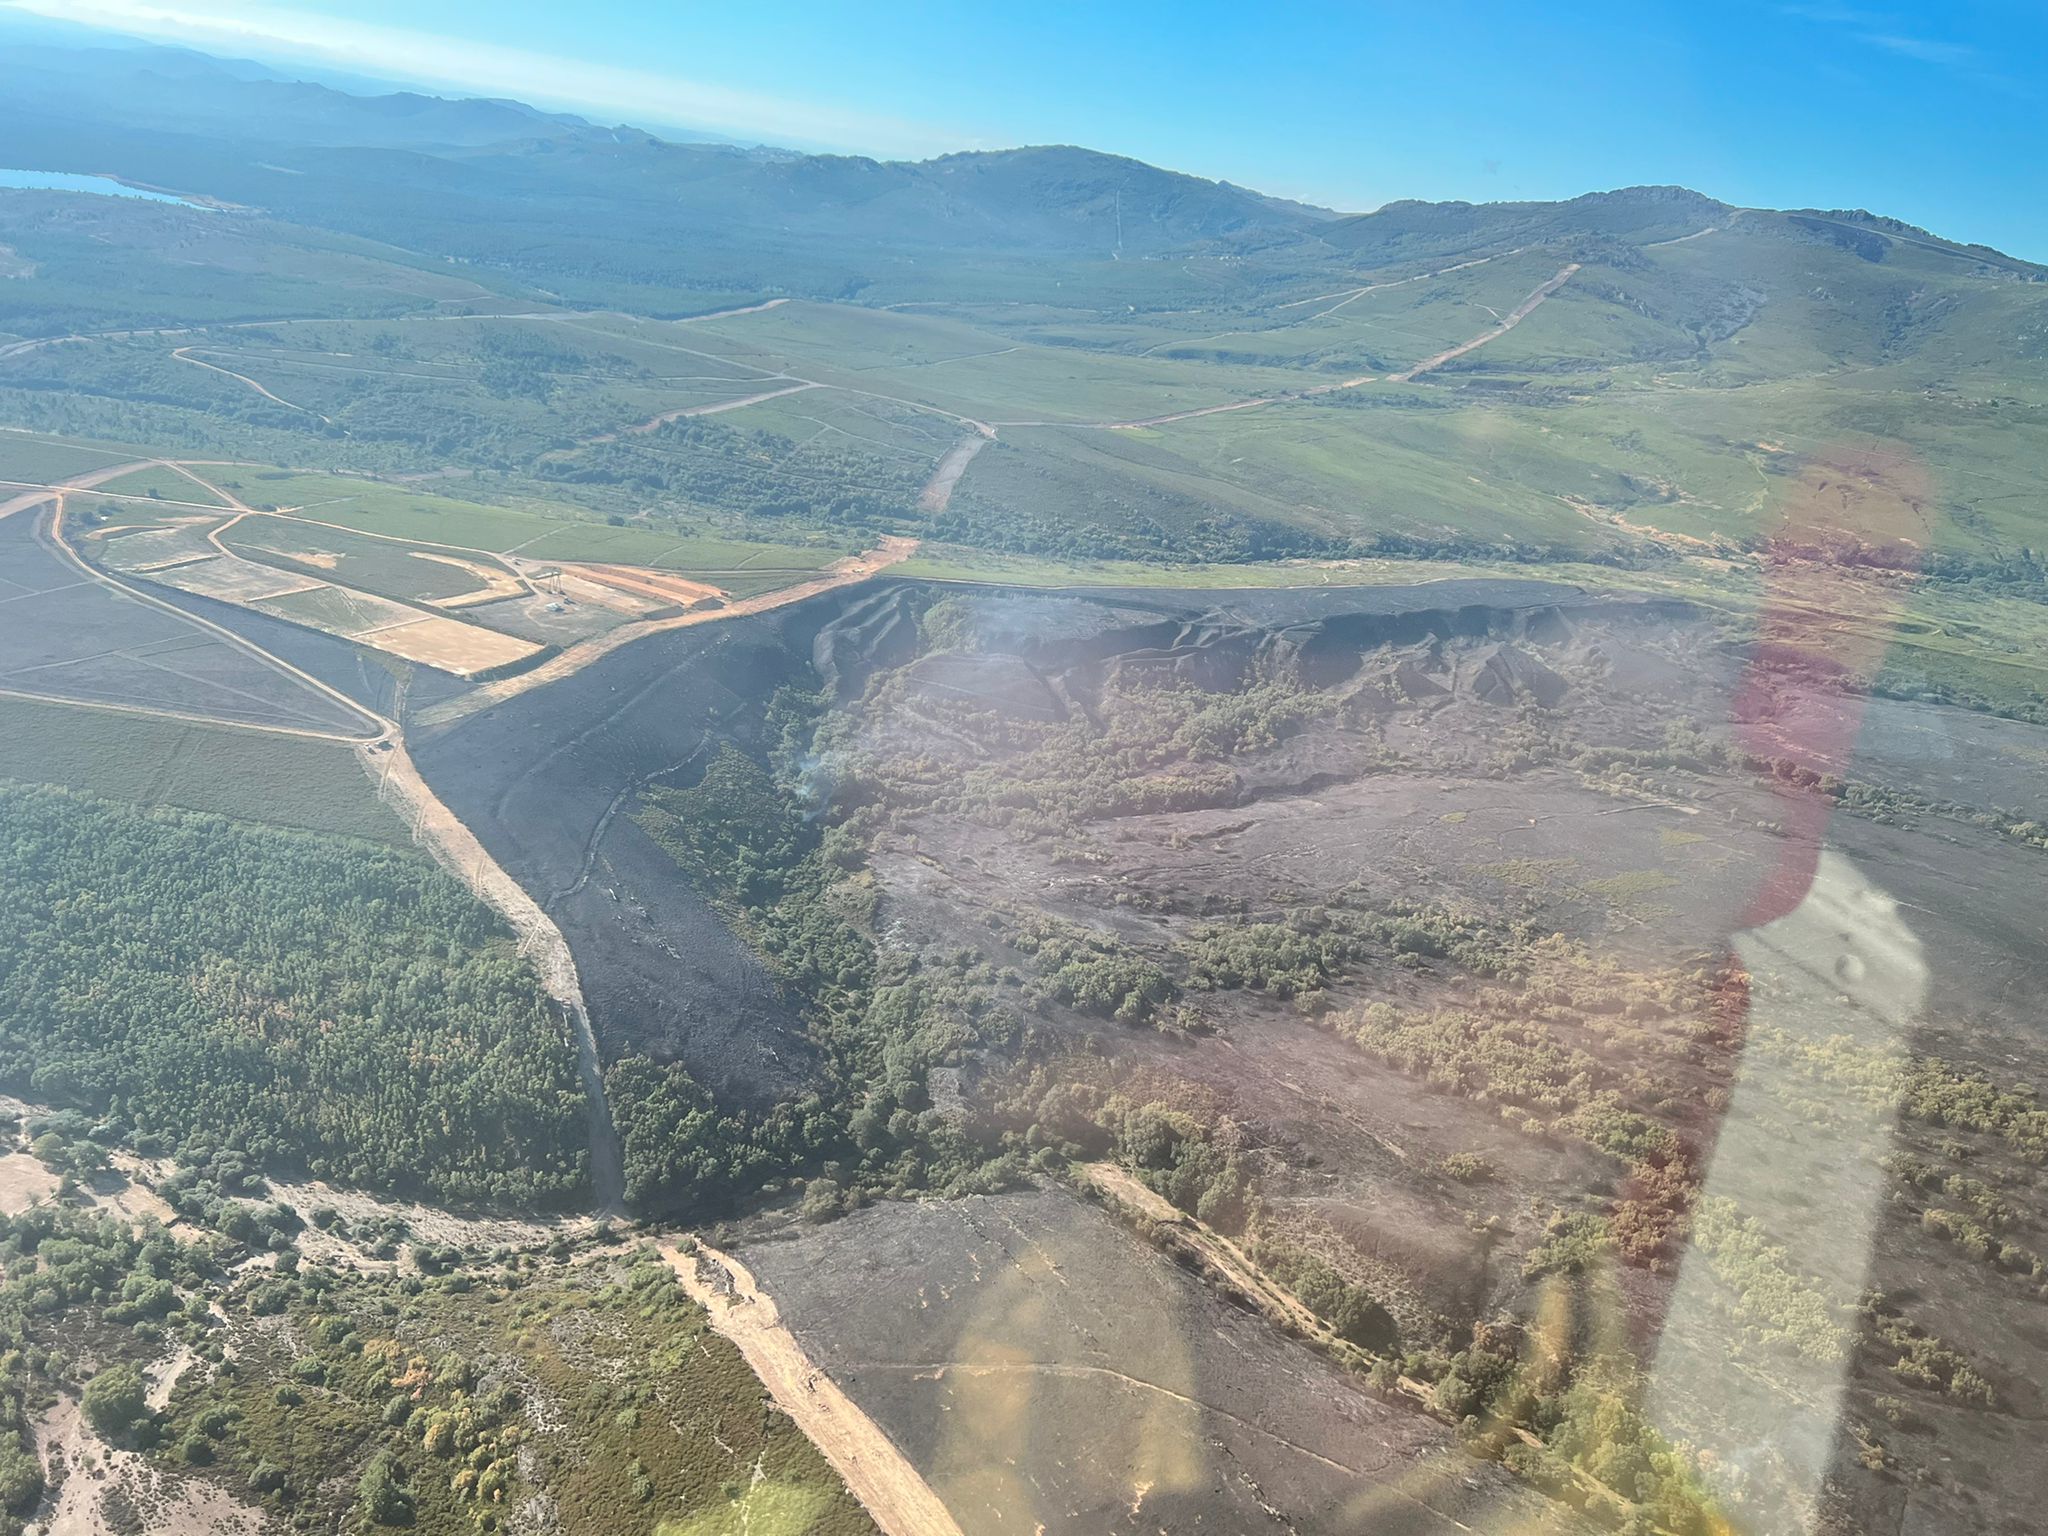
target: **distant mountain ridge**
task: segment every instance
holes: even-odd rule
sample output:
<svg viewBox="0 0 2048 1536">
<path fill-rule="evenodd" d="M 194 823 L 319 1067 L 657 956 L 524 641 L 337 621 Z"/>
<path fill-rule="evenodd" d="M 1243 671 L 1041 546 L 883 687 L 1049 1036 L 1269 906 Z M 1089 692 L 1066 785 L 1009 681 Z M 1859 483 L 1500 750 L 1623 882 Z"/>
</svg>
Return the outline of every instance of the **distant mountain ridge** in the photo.
<svg viewBox="0 0 2048 1536">
<path fill-rule="evenodd" d="M 848 299 L 947 263 L 997 263 L 1045 284 L 1044 262 L 1110 264 L 1195 258 L 1258 262 L 1261 281 L 1323 272 L 1409 270 L 1539 245 L 1573 253 L 1685 239 L 1736 219 L 1759 221 L 1784 238 L 1837 245 L 1869 261 L 1884 261 L 1891 241 L 1918 242 L 2012 274 L 2036 278 L 2043 269 L 1861 211 L 1760 213 L 1675 185 L 1622 188 L 1564 200 L 1491 203 L 1396 201 L 1368 214 L 1343 214 L 1072 144 L 956 153 L 916 163 L 685 141 L 508 101 L 403 91 L 361 95 L 179 48 L 13 47 L 14 68 L 0 78 L 0 143 L 22 168 L 107 173 L 513 275 L 573 301 L 629 290 L 655 310 L 689 311 L 682 290 L 755 290 Z M 1134 307 L 1159 285 L 1123 281 Z"/>
<path fill-rule="evenodd" d="M 285 78 L 249 61 L 234 61 L 180 48 L 77 48 L 19 43 L 8 48 L 10 75 L 0 88 L 0 99 L 62 113 L 77 112 L 81 96 L 140 124 L 171 132 L 244 135 L 252 120 L 277 141 L 335 147 L 478 147 L 524 137 L 606 133 L 578 116 L 545 112 L 514 100 L 447 97 L 407 91 L 360 95 L 310 81 Z"/>
</svg>

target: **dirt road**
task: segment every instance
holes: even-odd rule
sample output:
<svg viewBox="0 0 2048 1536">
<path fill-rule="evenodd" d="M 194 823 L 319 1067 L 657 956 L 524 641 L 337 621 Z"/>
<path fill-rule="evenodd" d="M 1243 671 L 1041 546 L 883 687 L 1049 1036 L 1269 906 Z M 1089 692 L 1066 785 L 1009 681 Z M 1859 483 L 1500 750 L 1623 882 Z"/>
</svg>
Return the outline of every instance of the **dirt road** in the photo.
<svg viewBox="0 0 2048 1536">
<path fill-rule="evenodd" d="M 884 1432 L 817 1367 L 781 1321 L 774 1302 L 760 1292 L 751 1274 L 737 1260 L 699 1243 L 695 1256 L 668 1242 L 660 1250 L 689 1295 L 708 1312 L 714 1330 L 734 1344 L 776 1402 L 823 1455 L 886 1536 L 963 1536 L 962 1530 L 922 1476 Z"/>
<path fill-rule="evenodd" d="M 1581 267 L 1575 262 L 1566 265 L 1555 275 L 1537 288 L 1512 312 L 1491 329 L 1464 343 L 1427 359 L 1404 372 L 1388 376 L 1390 382 L 1407 383 L 1487 344 L 1515 327 L 1568 281 Z"/>
<path fill-rule="evenodd" d="M 203 360 L 193 355 L 193 347 L 174 348 L 170 355 L 175 359 L 225 376 L 241 383 L 262 397 L 288 409 L 312 416 L 326 425 L 332 425 L 330 418 L 308 408 L 280 397 L 258 381 L 235 371 Z"/>
<path fill-rule="evenodd" d="M 60 483 L 26 489 L 20 494 L 0 503 L 0 519 L 62 497 L 66 491 L 88 489 L 145 469 L 169 466 L 165 460 L 145 459 L 120 463 L 73 477 Z M 26 482 L 9 482 L 16 485 L 26 485 Z"/>
<path fill-rule="evenodd" d="M 1110 1202 L 1176 1232 L 1222 1280 L 1248 1298 L 1268 1319 L 1286 1331 L 1328 1343 L 1335 1337 L 1329 1327 L 1307 1305 L 1270 1278 L 1229 1239 L 1181 1211 L 1123 1169 L 1109 1162 L 1085 1164 L 1080 1171 Z"/>
<path fill-rule="evenodd" d="M 787 297 L 777 297 L 756 304 L 722 310 L 700 315 L 686 317 L 674 323 L 683 324 L 703 323 L 773 310 L 790 302 Z"/>
<path fill-rule="evenodd" d="M 120 578 L 89 562 L 74 549 L 64 532 L 65 491 L 14 499 L 0 509 L 0 515 L 55 500 L 55 507 L 46 524 L 34 530 L 37 541 L 86 580 L 114 589 L 128 598 L 167 613 L 184 624 L 206 632 L 306 688 L 329 699 L 364 722 L 366 730 L 355 734 L 233 721 L 210 721 L 202 716 L 175 716 L 171 717 L 288 735 L 329 739 L 353 745 L 379 740 L 396 730 L 393 723 L 324 682 L 221 625 L 169 603 L 142 585 Z M 67 483 L 67 489 L 82 489 L 96 480 L 162 462 L 150 461 L 93 472 Z M 116 706 L 123 711 L 144 714 L 169 714 L 142 706 Z"/>
<path fill-rule="evenodd" d="M 1128 431 L 1153 428 L 1216 415 L 1296 402 L 1377 382 L 1380 376 L 1370 374 L 1305 389 L 1230 401 L 1145 418 L 1094 422 L 1066 422 L 1047 420 L 1003 421 L 992 424 L 1000 428 L 1040 428 L 1063 427 L 1079 430 Z M 1515 327 L 1580 269 L 1578 263 L 1570 263 L 1533 292 L 1521 305 L 1498 324 L 1480 335 L 1425 360 L 1404 371 L 1386 376 L 1386 382 L 1406 383 L 1484 345 Z M 1373 290 L 1360 288 L 1351 297 Z M 1446 273 L 1461 269 L 1456 267 L 1443 269 Z M 1476 260 L 1460 266 L 1479 265 Z"/>
<path fill-rule="evenodd" d="M 619 441 L 624 436 L 650 434 L 662 426 L 679 420 L 719 414 L 763 403 L 823 386 L 813 381 L 800 380 L 785 387 L 730 400 L 676 408 L 662 413 L 635 425 L 582 440 L 587 446 Z"/>
<path fill-rule="evenodd" d="M 570 646 L 541 664 L 516 676 L 483 685 L 413 718 L 417 724 L 438 727 L 572 674 L 623 645 L 652 634 L 762 612 L 868 579 L 882 570 L 908 559 L 918 547 L 918 539 L 885 535 L 873 550 L 838 561 L 829 571 L 810 581 L 748 598 L 720 608 L 693 611 L 667 618 L 630 623 Z"/>
<path fill-rule="evenodd" d="M 601 1057 L 583 996 L 578 969 L 564 935 L 533 897 L 492 858 L 472 831 L 434 794 L 395 735 L 383 745 L 364 746 L 358 754 L 366 772 L 378 783 L 378 791 L 411 826 L 415 837 L 446 868 L 468 883 L 477 897 L 498 912 L 517 933 L 519 952 L 531 961 L 544 988 L 568 1016 L 575 1039 L 579 1072 L 588 1102 L 593 1194 L 600 1214 L 617 1215 L 625 1211 L 621 1150 L 603 1090 Z"/>
<path fill-rule="evenodd" d="M 1472 259 L 1439 269 L 1275 305 L 1275 311 L 1281 311 L 1334 300 L 1329 307 L 1313 314 L 1261 329 L 1228 331 L 1202 337 L 1170 340 L 1144 349 L 1136 355 L 1151 356 L 1163 351 L 1199 346 L 1209 342 L 1241 336 L 1263 336 L 1275 331 L 1310 324 L 1340 310 L 1367 295 L 1430 280 L 1520 254 L 1524 246 L 1496 254 Z"/>
</svg>

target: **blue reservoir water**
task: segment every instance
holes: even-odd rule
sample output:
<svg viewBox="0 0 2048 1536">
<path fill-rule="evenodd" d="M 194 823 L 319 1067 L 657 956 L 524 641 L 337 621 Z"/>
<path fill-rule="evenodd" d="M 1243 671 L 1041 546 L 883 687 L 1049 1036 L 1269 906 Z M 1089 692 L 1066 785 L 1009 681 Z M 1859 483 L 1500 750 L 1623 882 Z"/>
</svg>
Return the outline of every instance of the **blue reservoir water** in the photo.
<svg viewBox="0 0 2048 1536">
<path fill-rule="evenodd" d="M 0 188 L 52 190 L 95 194 L 147 200 L 194 208 L 207 206 L 174 195 L 133 187 L 106 176 L 0 168 Z"/>
</svg>

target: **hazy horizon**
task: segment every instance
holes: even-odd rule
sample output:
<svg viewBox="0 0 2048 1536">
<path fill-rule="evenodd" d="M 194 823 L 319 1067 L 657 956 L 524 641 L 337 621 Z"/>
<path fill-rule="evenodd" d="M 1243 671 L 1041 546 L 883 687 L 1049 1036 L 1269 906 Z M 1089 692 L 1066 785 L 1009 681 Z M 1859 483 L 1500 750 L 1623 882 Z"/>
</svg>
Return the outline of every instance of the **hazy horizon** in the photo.
<svg viewBox="0 0 2048 1536">
<path fill-rule="evenodd" d="M 1399 200 L 1544 201 L 1633 184 L 1681 184 L 1743 207 L 1859 207 L 2023 255 L 2048 255 L 2048 215 L 2013 185 L 2009 167 L 2038 161 L 2044 146 L 2037 61 L 2048 31 L 2039 14 L 2005 3 L 1903 12 L 1815 4 L 1747 5 L 1704 22 L 1671 5 L 1603 11 L 1564 41 L 1505 7 L 1482 5 L 1432 19 L 1314 7 L 1255 25 L 1217 13 L 1127 11 L 1111 20 L 1068 6 L 1032 18 L 976 17 L 969 47 L 943 12 L 917 5 L 856 19 L 812 3 L 676 18 L 636 2 L 565 16 L 534 6 L 484 8 L 472 0 L 368 1 L 338 15 L 318 0 L 286 7 L 224 0 L 0 0 L 0 14 L 50 19 L 105 37 L 176 43 L 363 88 L 370 85 L 512 99 L 659 132 L 899 160 L 1042 144 L 1072 144 L 1351 213 Z M 1983 152 L 1957 157 L 1942 127 L 1968 121 Z"/>
</svg>

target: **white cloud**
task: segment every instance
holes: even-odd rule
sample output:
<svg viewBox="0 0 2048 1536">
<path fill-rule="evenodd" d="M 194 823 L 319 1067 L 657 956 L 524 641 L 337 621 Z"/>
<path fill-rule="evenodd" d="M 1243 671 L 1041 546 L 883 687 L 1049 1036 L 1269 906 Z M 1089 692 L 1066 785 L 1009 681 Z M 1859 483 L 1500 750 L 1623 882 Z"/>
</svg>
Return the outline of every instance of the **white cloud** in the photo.
<svg viewBox="0 0 2048 1536">
<path fill-rule="evenodd" d="M 409 82 L 519 98 L 539 105 L 594 113 L 612 119 L 685 127 L 800 147 L 825 147 L 880 155 L 916 157 L 981 146 L 972 137 L 893 117 L 788 100 L 689 79 L 656 70 L 618 67 L 490 43 L 276 7 L 229 4 L 163 5 L 146 0 L 0 0 L 0 6 L 78 24 L 207 48 L 280 56 L 369 72 Z"/>
<path fill-rule="evenodd" d="M 1942 66 L 1963 66 L 1977 58 L 1976 50 L 1966 45 L 1928 38 L 1900 30 L 1895 18 L 1886 13 L 1830 3 L 1792 3 L 1779 6 L 1780 14 L 1822 25 L 1848 28 L 1858 42 L 1904 57 Z"/>
<path fill-rule="evenodd" d="M 1860 34 L 1862 41 L 1890 52 L 1933 64 L 1954 65 L 1966 63 L 1975 58 L 1975 51 L 1967 46 L 1896 33 L 1869 32 Z"/>
</svg>

